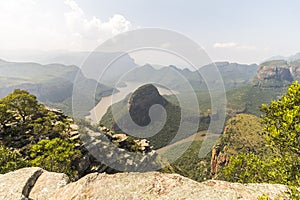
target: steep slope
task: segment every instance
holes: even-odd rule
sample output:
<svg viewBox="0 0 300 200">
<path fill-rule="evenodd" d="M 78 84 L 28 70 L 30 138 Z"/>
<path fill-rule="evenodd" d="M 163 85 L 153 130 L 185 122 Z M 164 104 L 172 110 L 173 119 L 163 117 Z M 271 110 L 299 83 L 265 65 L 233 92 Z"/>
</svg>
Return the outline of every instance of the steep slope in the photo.
<svg viewBox="0 0 300 200">
<path fill-rule="evenodd" d="M 231 156 L 236 155 L 240 153 L 249 153 L 251 152 L 257 154 L 267 154 L 268 150 L 266 146 L 265 141 L 261 134 L 262 126 L 260 122 L 260 118 L 253 115 L 245 114 L 239 114 L 227 121 L 224 131 L 222 135 L 212 150 L 211 165 L 211 174 L 218 176 L 218 171 L 224 166 L 228 164 Z"/>
</svg>

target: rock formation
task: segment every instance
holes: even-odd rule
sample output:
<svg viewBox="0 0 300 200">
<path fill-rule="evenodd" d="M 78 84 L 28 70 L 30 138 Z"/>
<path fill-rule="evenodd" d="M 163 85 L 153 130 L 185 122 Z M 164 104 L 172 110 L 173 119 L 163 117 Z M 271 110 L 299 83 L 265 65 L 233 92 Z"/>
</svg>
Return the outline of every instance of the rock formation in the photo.
<svg viewBox="0 0 300 200">
<path fill-rule="evenodd" d="M 121 173 L 112 175 L 96 173 L 89 174 L 75 182 L 69 183 L 66 175 L 62 174 L 49 172 L 39 168 L 24 168 L 0 176 L 0 199 L 11 200 L 15 200 L 19 199 L 26 200 L 30 199 L 35 200 L 62 200 L 85 199 L 93 200 L 106 199 L 128 199 L 132 200 L 149 199 L 170 199 L 225 200 L 245 199 L 250 200 L 255 200 L 260 196 L 266 194 L 272 199 L 280 196 L 287 200 L 288 198 L 284 192 L 288 190 L 287 186 L 276 184 L 249 184 L 231 183 L 223 181 L 211 180 L 200 183 L 181 176 L 176 174 L 165 174 L 157 172 L 137 173 Z"/>
<path fill-rule="evenodd" d="M 168 101 L 162 96 L 159 93 L 156 87 L 151 84 L 147 84 L 140 87 L 121 101 L 111 106 L 103 117 L 100 123 L 110 128 L 117 133 L 126 133 L 133 135 L 137 138 L 146 138 L 155 149 L 158 149 L 170 143 L 174 138 L 176 136 L 177 141 L 195 133 L 186 128 L 184 135 L 177 134 L 181 119 L 181 108 L 178 106 Z M 146 126 L 150 124 L 151 121 L 151 126 L 147 127 L 149 131 L 144 132 Z M 165 123 L 162 122 L 166 119 Z M 130 133 L 131 131 L 135 134 Z"/>
<path fill-rule="evenodd" d="M 117 134 L 111 131 L 107 127 L 101 126 L 97 132 L 86 128 L 87 134 L 81 138 L 83 143 L 82 148 L 86 153 L 86 159 L 81 161 L 80 165 L 88 167 L 85 173 L 96 172 L 100 172 L 113 173 L 127 171 L 127 172 L 136 171 L 143 172 L 148 171 L 152 171 L 160 168 L 160 162 L 157 158 L 157 153 L 152 148 L 147 140 L 143 139 L 133 139 L 132 137 L 125 134 Z"/>
<path fill-rule="evenodd" d="M 257 78 L 257 85 L 263 88 L 276 87 L 285 87 L 295 80 L 299 80 L 300 76 L 300 65 L 299 61 L 294 61 L 289 63 L 289 62 L 281 60 L 273 60 L 275 61 L 270 61 L 263 63 L 258 67 Z"/>
<path fill-rule="evenodd" d="M 167 102 L 159 93 L 156 87 L 150 84 L 145 85 L 139 88 L 133 93 L 128 101 L 129 112 L 132 119 L 135 123 L 141 126 L 145 126 L 149 124 L 151 120 L 149 116 L 149 110 L 152 105 L 159 104 L 165 107 L 167 103 Z"/>
</svg>

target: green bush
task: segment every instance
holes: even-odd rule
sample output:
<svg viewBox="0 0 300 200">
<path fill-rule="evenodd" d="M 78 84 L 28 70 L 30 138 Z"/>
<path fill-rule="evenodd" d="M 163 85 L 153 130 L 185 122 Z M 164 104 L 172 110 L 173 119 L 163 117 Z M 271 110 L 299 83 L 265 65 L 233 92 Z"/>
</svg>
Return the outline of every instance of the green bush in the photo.
<svg viewBox="0 0 300 200">
<path fill-rule="evenodd" d="M 74 144 L 70 143 L 72 142 L 65 141 L 59 138 L 56 138 L 51 140 L 42 140 L 35 144 L 30 148 L 30 155 L 31 159 L 30 164 L 32 166 L 40 167 L 47 170 L 52 171 L 68 174 L 71 178 L 76 176 L 77 172 L 72 165 L 72 162 L 81 156 L 80 150 L 75 150 Z"/>
<path fill-rule="evenodd" d="M 4 146 L 0 145 L 0 174 L 3 174 L 26 166 L 26 161 L 22 158 L 20 154 Z"/>
<path fill-rule="evenodd" d="M 264 131 L 263 135 L 266 142 L 272 153 L 268 155 L 256 155 L 252 153 L 244 154 L 240 154 L 235 157 L 232 157 L 228 166 L 223 169 L 223 173 L 225 180 L 232 181 L 236 181 L 244 183 L 255 182 L 259 182 L 278 183 L 287 185 L 293 188 L 300 186 L 300 127 L 299 123 L 300 119 L 300 84 L 295 82 L 287 89 L 287 93 L 281 96 L 280 100 L 273 101 L 268 105 L 263 104 L 261 109 L 265 115 L 262 119 L 262 122 L 264 126 Z M 299 199 L 299 189 L 289 189 L 290 197 L 294 199 Z"/>
</svg>

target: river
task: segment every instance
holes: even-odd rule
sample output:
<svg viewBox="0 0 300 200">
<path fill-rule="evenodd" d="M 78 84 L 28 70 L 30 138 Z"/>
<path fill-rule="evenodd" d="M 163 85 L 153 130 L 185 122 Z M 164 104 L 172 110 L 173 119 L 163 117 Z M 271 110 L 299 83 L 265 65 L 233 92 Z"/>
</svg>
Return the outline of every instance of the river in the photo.
<svg viewBox="0 0 300 200">
<path fill-rule="evenodd" d="M 144 85 L 144 83 L 132 82 L 126 82 L 126 87 L 118 87 L 116 88 L 120 91 L 112 95 L 105 97 L 103 97 L 97 105 L 90 111 L 90 115 L 85 118 L 90 119 L 92 124 L 99 122 L 106 112 L 109 107 L 109 106 L 122 100 L 129 94 L 133 92 L 138 88 L 143 85 Z M 172 91 L 161 87 L 157 87 L 158 90 L 161 95 L 166 95 L 177 94 L 177 92 L 176 91 Z"/>
</svg>

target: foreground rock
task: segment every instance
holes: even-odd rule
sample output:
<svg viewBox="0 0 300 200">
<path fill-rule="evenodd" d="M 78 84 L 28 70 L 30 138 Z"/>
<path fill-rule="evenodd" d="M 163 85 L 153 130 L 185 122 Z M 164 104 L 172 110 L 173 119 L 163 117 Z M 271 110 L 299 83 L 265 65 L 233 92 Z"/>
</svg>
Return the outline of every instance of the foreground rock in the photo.
<svg viewBox="0 0 300 200">
<path fill-rule="evenodd" d="M 0 199 L 11 200 L 15 200 L 20 199 L 23 197 L 29 196 L 30 191 L 31 189 L 34 185 L 38 177 L 42 174 L 43 170 L 39 168 L 25 168 L 9 173 L 0 176 Z"/>
<path fill-rule="evenodd" d="M 42 200 L 46 199 L 59 200 L 87 199 L 91 200 L 106 199 L 128 199 L 132 200 L 147 199 L 209 199 L 214 200 L 255 199 L 259 196 L 266 194 L 271 198 L 279 197 L 283 192 L 287 190 L 287 186 L 275 184 L 243 184 L 212 180 L 200 183 L 194 181 L 176 174 L 165 174 L 157 172 L 137 173 L 122 173 L 111 175 L 106 174 L 94 173 L 88 175 L 75 182 L 67 184 L 68 180 L 64 174 L 52 173 L 46 171 L 39 168 L 25 168 L 0 176 L 0 199 L 25 199 Z"/>
</svg>

